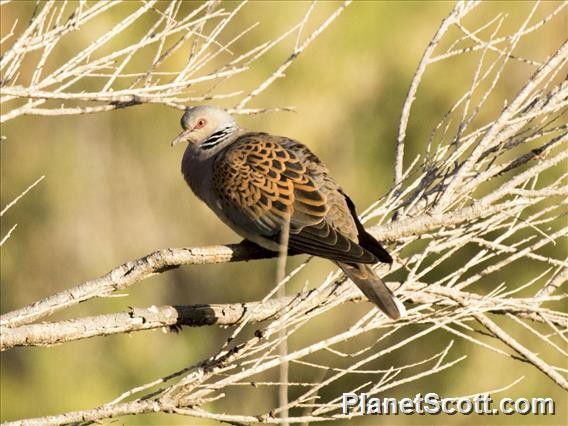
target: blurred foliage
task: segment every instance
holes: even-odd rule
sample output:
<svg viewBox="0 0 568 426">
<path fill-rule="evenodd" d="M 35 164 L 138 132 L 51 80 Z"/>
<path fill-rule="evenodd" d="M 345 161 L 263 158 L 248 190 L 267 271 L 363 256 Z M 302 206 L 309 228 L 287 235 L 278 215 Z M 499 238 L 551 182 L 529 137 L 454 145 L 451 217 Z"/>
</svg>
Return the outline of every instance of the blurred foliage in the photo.
<svg viewBox="0 0 568 426">
<path fill-rule="evenodd" d="M 182 148 L 171 149 L 168 142 L 179 132 L 179 111 L 148 105 L 99 114 L 58 118 L 24 116 L 2 126 L 1 161 L 1 206 L 5 205 L 43 173 L 47 178 L 3 217 L 1 236 L 16 222 L 19 226 L 1 251 L 1 309 L 3 313 L 105 273 L 114 266 L 161 248 L 233 242 L 240 240 L 189 192 L 179 172 Z M 295 138 L 309 145 L 327 163 L 333 174 L 362 210 L 388 190 L 392 182 L 394 148 L 402 104 L 416 66 L 432 35 L 453 4 L 445 2 L 367 2 L 356 2 L 288 69 L 287 74 L 253 102 L 255 107 L 294 106 L 297 112 L 241 117 L 240 121 L 247 127 Z M 229 335 L 227 330 L 212 328 L 185 329 L 179 334 L 148 332 L 85 340 L 47 349 L 33 348 L 11 350 L 1 355 L 1 418 L 7 420 L 89 408 L 108 401 L 127 389 L 196 362 L 211 353 Z M 73 308 L 53 319 L 113 312 L 132 306 L 252 301 L 261 298 L 274 284 L 275 260 L 245 263 L 184 267 L 158 276 L 129 289 L 127 297 L 92 301 Z M 557 401 L 557 415 L 537 418 L 526 416 L 447 416 L 428 419 L 417 415 L 380 419 L 383 424 L 447 423 L 452 424 L 562 424 L 566 417 L 566 394 L 533 368 L 515 370 L 509 360 L 468 345 L 468 359 L 450 371 L 401 388 L 391 396 L 406 396 L 435 391 L 443 396 L 464 395 L 481 389 L 499 388 L 526 374 L 525 380 L 502 396 L 516 397 L 551 396 Z M 469 84 L 473 65 L 458 58 L 432 68 L 422 83 L 409 127 L 407 160 L 421 152 L 434 125 Z M 240 28 L 259 20 L 260 24 L 232 49 L 242 51 L 282 32 L 305 13 L 308 2 L 250 2 L 236 18 Z M 294 39 L 270 52 L 245 78 L 231 80 L 225 88 L 249 90 L 269 75 L 290 54 Z M 291 338 L 290 346 L 305 333 L 328 334 L 368 311 L 371 305 L 364 303 L 336 309 Z M 520 48 L 540 60 L 566 36 L 566 15 L 563 24 L 543 27 L 534 43 Z M 267 392 L 252 400 L 245 390 L 214 408 L 221 411 L 237 406 L 242 413 L 253 414 L 276 404 L 276 392 Z M 287 288 L 291 292 L 315 284 L 333 268 L 330 263 L 318 259 Z M 511 13 L 504 25 L 518 26 L 532 5 L 528 2 L 494 2 L 486 7 Z M 35 3 L 19 1 L 2 9 L 2 36 L 9 30 L 16 16 L 25 21 Z M 120 419 L 130 424 L 202 423 L 180 416 L 154 415 Z M 528 68 L 511 70 L 500 89 L 501 99 L 509 99 L 522 85 Z M 414 343 L 416 352 L 434 353 L 446 346 L 449 336 L 440 331 Z M 313 25 L 334 9 L 338 4 L 325 2 L 316 5 Z M 107 17 L 109 28 L 118 19 L 139 3 L 114 8 Z M 480 119 L 491 117 L 503 106 L 495 103 L 486 105 Z M 291 379 L 315 380 L 295 364 Z M 357 418 L 352 424 L 375 424 L 379 418 Z M 391 356 L 411 361 L 414 354 L 394 352 Z M 389 368 L 389 358 L 381 359 L 374 368 Z M 536 275 L 529 263 L 526 269 L 510 273 Z M 467 352 L 461 341 L 456 341 L 456 354 Z M 107 29 L 91 28 L 93 38 Z M 518 340 L 532 338 L 519 329 Z M 332 354 L 317 353 L 319 363 Z M 303 259 L 290 259 L 289 268 Z"/>
</svg>

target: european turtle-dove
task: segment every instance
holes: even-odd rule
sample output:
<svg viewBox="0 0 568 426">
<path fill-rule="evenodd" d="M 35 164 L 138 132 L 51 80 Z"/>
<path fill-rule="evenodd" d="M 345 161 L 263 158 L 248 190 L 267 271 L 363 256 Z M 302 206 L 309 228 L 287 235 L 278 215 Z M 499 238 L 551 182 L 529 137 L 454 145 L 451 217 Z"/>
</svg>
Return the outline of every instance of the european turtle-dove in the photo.
<svg viewBox="0 0 568 426">
<path fill-rule="evenodd" d="M 326 258 L 336 263 L 364 294 L 390 318 L 397 319 L 405 315 L 405 307 L 374 272 L 370 265 L 380 262 L 391 263 L 392 258 L 376 239 L 366 232 L 359 220 L 353 202 L 330 176 L 326 167 L 305 145 L 291 139 L 260 132 L 251 132 L 241 128 L 230 114 L 219 108 L 208 106 L 200 106 L 187 109 L 181 120 L 183 132 L 171 143 L 188 142 L 182 161 L 182 172 L 187 183 L 195 194 L 210 207 L 221 220 L 244 238 L 272 251 L 279 251 L 280 231 L 289 223 L 289 250 L 294 253 L 304 253 Z"/>
</svg>

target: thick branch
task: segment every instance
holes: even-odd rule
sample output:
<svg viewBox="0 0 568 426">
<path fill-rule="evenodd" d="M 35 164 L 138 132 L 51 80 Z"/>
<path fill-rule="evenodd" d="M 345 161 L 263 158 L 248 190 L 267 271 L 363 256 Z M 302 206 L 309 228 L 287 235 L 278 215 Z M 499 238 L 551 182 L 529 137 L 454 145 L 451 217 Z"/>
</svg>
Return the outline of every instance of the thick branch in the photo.
<svg viewBox="0 0 568 426">
<path fill-rule="evenodd" d="M 127 262 L 112 270 L 105 275 L 96 279 L 85 282 L 71 289 L 65 290 L 21 309 L 6 314 L 0 317 L 0 326 L 12 327 L 23 324 L 29 323 L 63 309 L 94 297 L 101 297 L 126 288 L 153 275 L 187 264 L 209 264 L 241 261 L 274 257 L 276 254 L 263 249 L 255 245 L 244 243 L 246 244 L 236 244 L 198 247 L 190 248 L 162 249 L 136 260 Z"/>
<path fill-rule="evenodd" d="M 87 317 L 57 322 L 26 325 L 13 328 L 3 327 L 0 339 L 0 350 L 5 350 L 17 346 L 46 346 L 98 336 L 176 326 L 204 326 L 217 325 L 232 326 L 240 324 L 248 316 L 248 323 L 255 323 L 270 319 L 277 319 L 287 309 L 291 309 L 301 304 L 303 310 L 308 310 L 318 305 L 332 294 L 337 289 L 331 288 L 326 291 L 307 291 L 291 296 L 260 302 L 239 303 L 231 304 L 201 304 L 185 306 L 154 306 L 147 308 L 133 308 L 127 312 Z M 353 296 L 357 298 L 355 291 Z"/>
<path fill-rule="evenodd" d="M 166 411 L 166 408 L 157 400 L 141 401 L 140 400 L 120 404 L 112 405 L 106 405 L 95 409 L 89 410 L 69 412 L 65 414 L 26 419 L 3 423 L 4 426 L 56 425 L 67 424 L 71 423 L 84 424 L 108 418 L 147 413 Z"/>
<path fill-rule="evenodd" d="M 13 327 L 29 323 L 94 297 L 101 297 L 126 288 L 155 274 L 187 264 L 211 264 L 253 260 L 276 257 L 276 253 L 265 250 L 253 244 L 245 243 L 187 248 L 161 249 L 139 259 L 127 262 L 112 270 L 103 276 L 83 283 L 73 288 L 61 292 L 20 309 L 5 314 L 0 317 L 0 327 Z M 434 215 L 426 214 L 382 226 L 372 227 L 371 231 L 380 241 L 395 241 L 405 237 L 422 234 L 441 227 L 450 227 L 473 219 L 489 215 L 508 207 L 505 203 L 498 206 L 473 205 L 454 212 Z"/>
<path fill-rule="evenodd" d="M 49 346 L 94 337 L 171 327 L 189 326 L 193 327 L 219 325 L 224 326 L 235 326 L 247 322 L 252 324 L 268 320 L 277 320 L 284 312 L 299 308 L 305 312 L 318 306 L 327 299 L 340 296 L 351 301 L 359 301 L 364 300 L 361 293 L 351 286 L 337 284 L 322 290 L 309 290 L 285 297 L 245 303 L 223 304 L 201 304 L 177 306 L 153 306 L 146 308 L 132 308 L 127 312 L 86 317 L 55 322 L 49 322 L 12 327 L 3 327 L 0 336 L 0 352 L 19 346 Z M 411 286 L 405 285 L 402 295 L 407 297 L 407 301 L 416 304 L 429 304 L 434 303 L 444 306 L 457 306 L 452 300 L 465 300 L 469 302 L 483 303 L 485 311 L 497 314 L 514 314 L 519 317 L 539 322 L 545 321 L 538 313 L 539 305 L 523 299 L 513 299 L 501 300 L 497 303 L 476 294 L 438 286 L 429 286 L 419 283 Z M 547 315 L 547 320 L 562 328 L 568 327 L 566 319 Z M 402 286 L 397 282 L 388 282 L 392 291 Z M 547 301 L 545 296 L 541 302 Z"/>
</svg>

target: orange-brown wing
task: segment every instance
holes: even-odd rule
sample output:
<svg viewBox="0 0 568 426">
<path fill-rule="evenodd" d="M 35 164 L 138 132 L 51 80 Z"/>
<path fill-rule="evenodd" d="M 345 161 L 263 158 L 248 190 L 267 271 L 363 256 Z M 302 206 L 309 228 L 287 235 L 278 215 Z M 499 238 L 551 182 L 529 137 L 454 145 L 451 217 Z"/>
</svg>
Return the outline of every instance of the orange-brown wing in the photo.
<svg viewBox="0 0 568 426">
<path fill-rule="evenodd" d="M 246 133 L 228 147 L 216 161 L 214 165 L 214 187 L 226 215 L 249 234 L 242 236 L 259 235 L 277 242 L 284 224 L 290 218 L 290 228 L 289 247 L 294 250 L 344 262 L 375 263 L 377 258 L 338 229 L 328 220 L 330 205 L 329 191 L 325 189 L 327 171 L 316 156 L 303 145 L 289 139 L 273 136 L 263 133 Z"/>
</svg>

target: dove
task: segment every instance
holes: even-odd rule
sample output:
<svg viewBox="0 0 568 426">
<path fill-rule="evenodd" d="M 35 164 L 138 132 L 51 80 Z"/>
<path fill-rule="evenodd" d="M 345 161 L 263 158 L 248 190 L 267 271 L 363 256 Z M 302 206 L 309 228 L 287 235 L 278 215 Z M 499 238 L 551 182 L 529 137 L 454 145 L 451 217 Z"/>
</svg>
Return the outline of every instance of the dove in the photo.
<svg viewBox="0 0 568 426">
<path fill-rule="evenodd" d="M 356 284 L 366 297 L 390 318 L 395 320 L 405 316 L 406 309 L 371 267 L 378 262 L 390 264 L 394 260 L 375 238 L 367 232 L 358 218 L 354 203 L 330 175 L 326 166 L 306 145 L 286 137 L 251 131 L 241 128 L 232 115 L 220 108 L 212 106 L 188 107 L 181 119 L 182 132 L 172 141 L 172 145 L 187 143 L 181 166 L 184 179 L 195 195 L 207 205 L 224 223 L 245 239 L 271 251 L 279 252 L 282 229 L 289 229 L 288 250 L 293 254 L 303 253 L 328 259 L 338 265 L 349 279 Z"/>
</svg>

